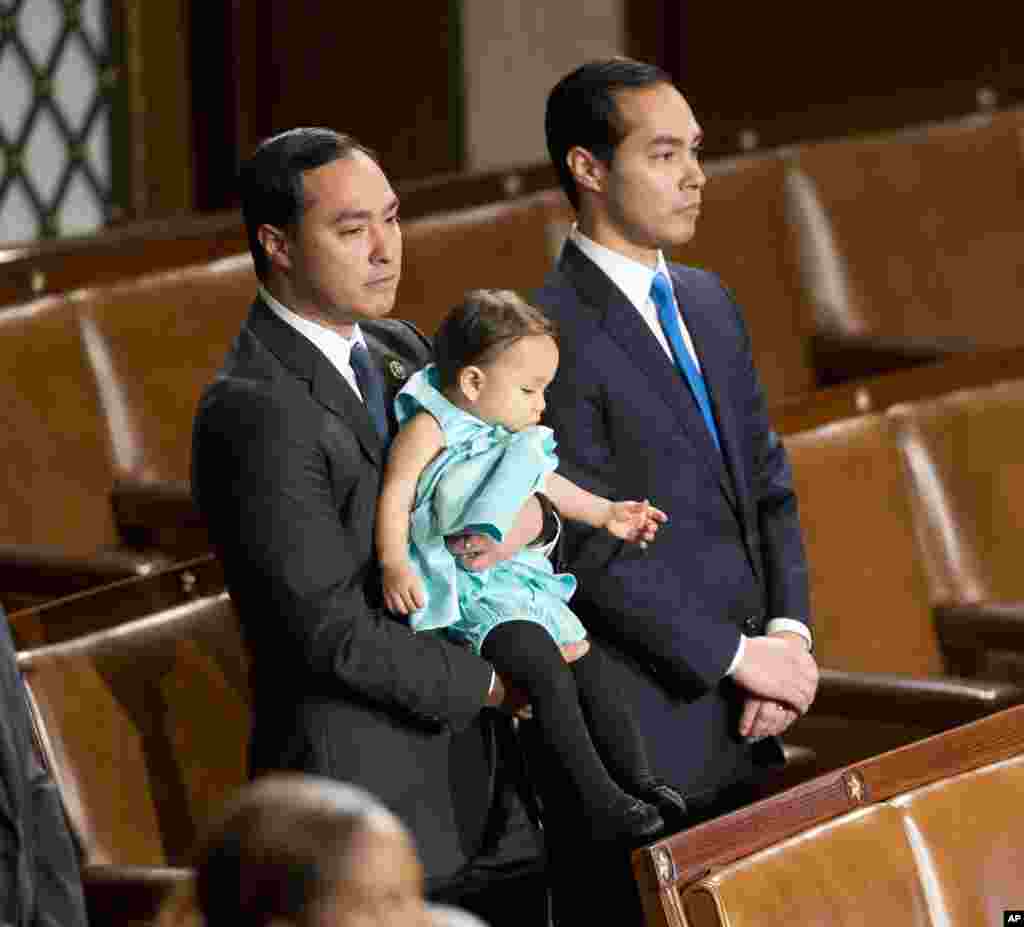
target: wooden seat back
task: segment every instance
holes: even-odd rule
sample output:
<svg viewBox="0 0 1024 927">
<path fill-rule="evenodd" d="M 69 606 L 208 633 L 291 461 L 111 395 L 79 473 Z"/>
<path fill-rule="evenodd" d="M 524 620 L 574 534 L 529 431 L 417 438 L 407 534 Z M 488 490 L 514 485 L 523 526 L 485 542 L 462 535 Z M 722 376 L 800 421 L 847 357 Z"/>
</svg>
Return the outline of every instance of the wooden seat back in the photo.
<svg viewBox="0 0 1024 927">
<path fill-rule="evenodd" d="M 919 402 L 899 405 L 888 412 L 905 459 L 919 532 L 920 546 L 929 579 L 931 600 L 937 603 L 952 603 L 1024 600 L 1024 578 L 1019 553 L 1024 522 L 1024 440 L 1020 439 L 1024 409 L 1024 378 L 961 391 Z"/>
<path fill-rule="evenodd" d="M 560 190 L 546 190 L 505 202 L 413 220 L 403 225 L 403 268 L 395 314 L 413 322 L 428 334 L 433 334 L 442 318 L 463 299 L 467 290 L 479 288 L 513 289 L 524 298 L 541 285 L 554 262 L 571 221 L 571 211 Z"/>
<path fill-rule="evenodd" d="M 945 666 L 931 612 L 926 578 L 918 557 L 910 499 L 899 451 L 883 415 L 866 415 L 787 436 L 784 441 L 790 456 L 808 560 L 816 656 L 819 664 L 830 669 L 928 676 L 943 674 Z"/>
<path fill-rule="evenodd" d="M 1018 706 L 808 781 L 788 790 L 633 852 L 633 866 L 649 927 L 739 927 L 750 924 L 784 927 L 794 924 L 912 924 L 924 926 L 1000 922 L 1002 910 L 1015 906 L 1024 839 L 1013 812 L 1024 783 L 1024 706 Z"/>
<path fill-rule="evenodd" d="M 100 392 L 104 410 L 113 432 L 117 474 L 144 480 L 187 480 L 189 476 L 192 420 L 202 389 L 213 380 L 256 295 L 257 280 L 248 253 L 141 278 L 98 291 L 87 291 L 78 309 L 84 324 L 94 335 L 93 365 L 109 373 Z"/>
<path fill-rule="evenodd" d="M 0 509 L 0 544 L 54 545 L 71 554 L 85 554 L 118 541 L 108 495 L 113 484 L 112 454 L 105 417 L 98 395 L 97 382 L 84 346 L 74 306 L 62 298 L 47 298 L 0 313 L 0 359 L 5 373 L 0 393 L 0 456 L 3 460 L 5 492 Z"/>
<path fill-rule="evenodd" d="M 140 866 L 181 865 L 200 832 L 232 792 L 246 781 L 249 722 L 248 661 L 232 603 L 224 592 L 95 634 L 21 653 L 18 660 L 29 690 L 43 750 L 88 865 L 114 864 Z"/>
<path fill-rule="evenodd" d="M 802 216 L 803 260 L 829 270 L 811 281 L 810 297 L 820 326 L 829 330 L 901 338 L 940 338 L 978 346 L 998 347 L 1024 343 L 1024 315 L 1019 310 L 1024 284 L 1024 263 L 1019 259 L 1024 230 L 1024 145 L 1019 119 L 977 116 L 862 140 L 848 138 L 797 148 L 792 161 L 790 190 L 794 212 Z"/>
</svg>

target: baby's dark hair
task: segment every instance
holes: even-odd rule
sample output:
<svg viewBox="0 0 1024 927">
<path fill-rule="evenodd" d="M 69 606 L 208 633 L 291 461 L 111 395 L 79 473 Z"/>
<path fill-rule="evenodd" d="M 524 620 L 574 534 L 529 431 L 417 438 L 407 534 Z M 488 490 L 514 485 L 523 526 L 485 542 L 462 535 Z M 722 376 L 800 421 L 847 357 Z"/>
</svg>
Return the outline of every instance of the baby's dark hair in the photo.
<svg viewBox="0 0 1024 927">
<path fill-rule="evenodd" d="M 447 389 L 455 384 L 460 370 L 468 365 L 485 365 L 524 336 L 545 335 L 557 340 L 557 326 L 542 311 L 527 303 L 512 290 L 480 289 L 468 292 L 462 302 L 449 312 L 434 337 L 434 357 L 438 369 L 441 389 Z"/>
</svg>

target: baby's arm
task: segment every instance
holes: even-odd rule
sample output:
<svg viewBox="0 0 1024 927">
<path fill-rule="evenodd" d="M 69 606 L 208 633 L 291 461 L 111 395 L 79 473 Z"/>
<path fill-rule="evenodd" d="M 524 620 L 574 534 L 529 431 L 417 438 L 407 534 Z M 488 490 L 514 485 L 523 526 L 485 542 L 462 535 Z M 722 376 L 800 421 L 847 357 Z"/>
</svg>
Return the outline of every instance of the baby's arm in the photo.
<svg viewBox="0 0 1024 927">
<path fill-rule="evenodd" d="M 385 470 L 383 484 L 378 504 L 376 527 L 376 547 L 382 570 L 382 579 L 385 605 L 391 612 L 406 615 L 426 605 L 423 587 L 409 560 L 409 525 L 418 479 L 423 470 L 444 446 L 443 434 L 435 419 L 427 413 L 419 412 L 401 428 L 391 446 Z"/>
<path fill-rule="evenodd" d="M 632 501 L 614 502 L 592 494 L 556 473 L 552 473 L 547 480 L 545 492 L 559 513 L 568 519 L 582 522 L 597 528 L 603 528 L 618 537 L 639 543 L 643 547 L 652 540 L 658 529 L 658 525 L 667 521 L 666 513 L 650 505 L 649 501 L 639 502 Z"/>
</svg>

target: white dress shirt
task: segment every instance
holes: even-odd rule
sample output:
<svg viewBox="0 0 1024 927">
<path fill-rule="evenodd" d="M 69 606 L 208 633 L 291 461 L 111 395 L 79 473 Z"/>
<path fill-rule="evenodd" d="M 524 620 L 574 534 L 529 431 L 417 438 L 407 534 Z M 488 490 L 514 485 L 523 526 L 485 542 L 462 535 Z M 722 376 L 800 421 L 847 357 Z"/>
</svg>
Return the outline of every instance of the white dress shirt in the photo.
<svg viewBox="0 0 1024 927">
<path fill-rule="evenodd" d="M 644 320 L 673 364 L 675 360 L 668 341 L 657 316 L 657 309 L 649 295 L 655 274 L 661 272 L 671 283 L 671 277 L 663 254 L 659 249 L 656 268 L 652 268 L 601 245 L 586 236 L 574 225 L 568 238 L 613 281 Z M 809 648 L 813 645 L 811 635 L 806 623 L 778 616 L 766 624 L 766 633 L 791 631 L 803 636 Z M 699 371 L 700 362 L 684 319 L 679 315 L 681 335 Z M 747 637 L 741 633 L 738 648 L 725 675 L 733 675 L 743 658 Z"/>
<path fill-rule="evenodd" d="M 365 402 L 359 389 L 350 359 L 353 346 L 357 344 L 368 347 L 357 322 L 354 326 L 352 336 L 347 338 L 330 328 L 294 312 L 277 300 L 261 283 L 257 289 L 260 296 L 271 311 L 311 342 L 330 362 L 352 388 L 358 397 Z"/>
</svg>

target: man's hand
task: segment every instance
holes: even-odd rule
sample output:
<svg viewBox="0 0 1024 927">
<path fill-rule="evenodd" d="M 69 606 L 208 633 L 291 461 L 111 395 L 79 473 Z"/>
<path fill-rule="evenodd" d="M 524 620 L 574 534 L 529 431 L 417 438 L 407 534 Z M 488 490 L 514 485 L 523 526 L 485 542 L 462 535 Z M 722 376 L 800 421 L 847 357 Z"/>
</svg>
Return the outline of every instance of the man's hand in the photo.
<svg viewBox="0 0 1024 927">
<path fill-rule="evenodd" d="M 792 708 L 777 701 L 748 697 L 745 701 L 739 727 L 740 736 L 752 740 L 757 740 L 769 736 L 779 736 L 797 719 L 798 713 Z"/>
<path fill-rule="evenodd" d="M 747 640 L 742 660 L 732 675 L 734 681 L 752 695 L 764 700 L 781 702 L 801 715 L 805 713 L 814 699 L 818 682 L 818 670 L 815 660 L 808 651 L 806 642 L 801 636 L 792 632 L 780 632 Z"/>
<path fill-rule="evenodd" d="M 446 538 L 446 545 L 450 553 L 457 558 L 464 569 L 471 571 L 482 571 L 514 555 L 521 549 L 535 540 L 543 528 L 543 515 L 541 507 L 535 496 L 530 495 L 501 544 L 487 535 L 475 534 L 452 535 Z"/>
</svg>

